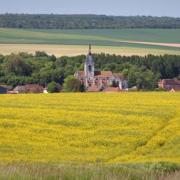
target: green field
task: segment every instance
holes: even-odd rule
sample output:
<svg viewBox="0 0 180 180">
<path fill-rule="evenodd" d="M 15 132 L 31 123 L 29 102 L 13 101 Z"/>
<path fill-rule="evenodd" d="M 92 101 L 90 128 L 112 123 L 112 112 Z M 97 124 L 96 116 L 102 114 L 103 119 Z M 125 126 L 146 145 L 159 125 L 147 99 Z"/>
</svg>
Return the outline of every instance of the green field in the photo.
<svg viewBox="0 0 180 180">
<path fill-rule="evenodd" d="M 56 44 L 85 45 L 91 43 L 97 45 L 105 45 L 109 46 L 118 45 L 123 45 L 127 43 L 117 42 L 120 41 L 140 41 L 151 42 L 174 43 L 180 43 L 180 29 L 168 30 L 170 29 L 136 29 L 114 30 L 103 29 L 95 30 L 38 30 L 4 29 L 0 29 L 0 43 L 24 43 L 26 44 L 30 43 L 35 44 Z"/>
<path fill-rule="evenodd" d="M 129 179 L 134 176 L 154 179 L 162 173 L 170 172 L 177 173 L 177 177 L 180 177 L 179 173 L 174 171 L 179 170 L 180 162 L 180 93 L 157 93 L 152 93 L 81 93 L 68 93 L 40 95 L 1 95 L 0 114 L 0 177 L 15 176 L 33 177 L 53 175 L 59 177 L 63 176 L 68 177 L 78 176 L 97 177 L 94 179 L 112 179 L 118 179 L 122 177 Z M 83 178 L 87 180 L 92 178 Z"/>
<path fill-rule="evenodd" d="M 110 29 L 88 30 L 41 30 L 9 29 L 0 29 L 0 44 L 24 44 L 53 45 L 77 45 L 84 46 L 90 43 L 93 45 L 103 47 L 105 46 L 110 49 L 114 47 L 122 48 L 126 48 L 126 50 L 130 52 L 134 49 L 139 49 L 142 51 L 148 51 L 145 54 L 149 53 L 150 55 L 151 52 L 156 54 L 155 50 L 164 51 L 158 54 L 179 54 L 180 47 L 179 42 L 180 44 L 180 29 L 134 29 L 114 30 Z M 154 44 L 140 44 L 135 41 L 152 43 Z M 174 46 L 168 45 L 166 43 L 173 43 L 177 44 Z M 164 45 L 160 45 L 155 43 L 165 43 Z M 106 50 L 102 48 L 102 52 Z M 133 41 L 134 43 L 128 41 Z M 117 52 L 118 55 L 118 49 Z"/>
</svg>

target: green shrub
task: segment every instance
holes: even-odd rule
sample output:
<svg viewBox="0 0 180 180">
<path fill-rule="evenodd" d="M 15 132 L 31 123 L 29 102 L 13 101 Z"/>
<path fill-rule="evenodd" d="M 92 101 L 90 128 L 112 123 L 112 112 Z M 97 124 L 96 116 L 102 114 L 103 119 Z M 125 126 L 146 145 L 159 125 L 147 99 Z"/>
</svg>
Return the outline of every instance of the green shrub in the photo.
<svg viewBox="0 0 180 180">
<path fill-rule="evenodd" d="M 53 81 L 52 82 L 48 84 L 47 91 L 50 93 L 55 93 L 60 91 L 60 85 L 57 83 Z"/>
</svg>

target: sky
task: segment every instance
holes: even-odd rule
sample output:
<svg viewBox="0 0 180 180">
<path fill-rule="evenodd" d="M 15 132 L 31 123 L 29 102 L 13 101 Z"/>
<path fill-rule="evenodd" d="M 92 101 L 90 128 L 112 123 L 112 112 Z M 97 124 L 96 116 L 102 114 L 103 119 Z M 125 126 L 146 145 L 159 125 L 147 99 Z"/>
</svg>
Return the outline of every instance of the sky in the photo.
<svg viewBox="0 0 180 180">
<path fill-rule="evenodd" d="M 51 14 L 49 13 L 58 14 L 94 14 L 115 15 L 121 15 L 125 16 L 132 15 L 142 15 L 161 16 L 165 16 L 180 17 L 180 0 L 0 0 L 0 14 L 7 13 L 24 13 L 35 14 L 33 13 L 40 14 Z"/>
</svg>

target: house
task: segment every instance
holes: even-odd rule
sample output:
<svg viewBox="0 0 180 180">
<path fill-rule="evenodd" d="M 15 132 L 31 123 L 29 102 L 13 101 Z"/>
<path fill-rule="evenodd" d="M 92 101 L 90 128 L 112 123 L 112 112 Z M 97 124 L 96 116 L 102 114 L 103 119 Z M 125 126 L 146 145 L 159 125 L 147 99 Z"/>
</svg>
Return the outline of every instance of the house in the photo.
<svg viewBox="0 0 180 180">
<path fill-rule="evenodd" d="M 25 86 L 16 86 L 13 90 L 12 92 L 11 90 L 11 94 L 17 94 L 22 93 L 26 93 Z"/>
<path fill-rule="evenodd" d="M 4 85 L 0 85 L 0 94 L 7 94 L 8 90 Z"/>
<path fill-rule="evenodd" d="M 91 46 L 89 46 L 89 51 L 87 55 L 86 59 L 84 63 L 84 71 L 80 71 L 76 72 L 74 76 L 81 81 L 84 85 L 87 91 L 92 92 L 104 91 L 109 87 L 116 87 L 120 90 L 127 90 L 128 88 L 128 83 L 123 74 L 119 73 L 113 73 L 110 71 L 103 71 L 95 70 L 95 65 L 93 59 L 93 57 L 91 51 Z"/>
<path fill-rule="evenodd" d="M 38 84 L 28 84 L 26 85 L 18 86 L 13 89 L 13 92 L 17 94 L 22 93 L 43 93 L 44 88 L 42 88 L 44 87 Z"/>
<path fill-rule="evenodd" d="M 26 93 L 43 93 L 44 88 L 42 88 L 44 87 L 38 84 L 27 84 L 26 86 L 25 84 Z"/>
<path fill-rule="evenodd" d="M 164 79 L 160 81 L 159 82 L 158 84 L 159 88 L 165 89 L 166 91 L 177 92 L 175 91 L 180 91 L 180 80 L 174 79 Z"/>
<path fill-rule="evenodd" d="M 4 85 L 0 85 L 0 94 L 6 94 L 13 88 L 10 86 Z"/>
</svg>

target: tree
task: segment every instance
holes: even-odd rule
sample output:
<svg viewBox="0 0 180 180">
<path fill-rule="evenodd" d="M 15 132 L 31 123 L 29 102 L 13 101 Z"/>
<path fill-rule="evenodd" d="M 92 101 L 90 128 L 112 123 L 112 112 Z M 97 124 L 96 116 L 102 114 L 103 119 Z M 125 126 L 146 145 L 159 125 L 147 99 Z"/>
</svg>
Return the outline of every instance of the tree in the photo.
<svg viewBox="0 0 180 180">
<path fill-rule="evenodd" d="M 117 16 L 95 15 L 66 15 L 46 14 L 42 15 L 30 14 L 1 14 L 0 17 L 0 27 L 10 28 L 14 28 L 37 29 L 104 29 L 109 28 L 113 29 L 132 28 L 180 28 L 180 18 L 166 17 L 162 17 L 140 16 Z"/>
<path fill-rule="evenodd" d="M 47 53 L 43 51 L 36 51 L 35 54 L 36 57 L 48 57 Z"/>
<path fill-rule="evenodd" d="M 13 54 L 5 56 L 0 55 L 0 84 L 8 84 L 13 86 L 30 83 L 37 83 L 45 86 L 53 81 L 62 85 L 63 85 L 65 78 L 72 75 L 79 70 L 83 70 L 85 56 L 65 57 L 57 58 L 55 61 L 55 57 L 49 56 L 45 57 L 42 52 L 42 57 L 37 57 L 33 55 L 24 53 L 21 53 L 17 55 Z M 161 56 L 149 55 L 144 57 L 134 56 L 129 57 L 123 56 L 110 55 L 102 54 L 94 54 L 94 58 L 96 69 L 100 71 L 105 69 L 107 70 L 111 70 L 115 73 L 122 73 L 127 78 L 129 87 L 135 86 L 141 89 L 151 90 L 156 89 L 159 79 L 174 78 L 180 78 L 180 56 L 176 55 L 165 55 Z M 84 87 L 83 84 L 72 77 L 74 80 L 74 86 L 65 91 L 84 91 Z M 71 79 L 71 85 L 73 84 Z M 115 83 L 114 86 L 118 86 Z"/>
<path fill-rule="evenodd" d="M 13 55 L 13 54 L 9 56 L 7 56 L 5 64 L 5 71 L 8 73 L 12 73 L 18 76 L 27 76 L 31 75 L 32 71 L 32 69 L 31 65 L 24 61 L 21 56 L 17 55 Z"/>
<path fill-rule="evenodd" d="M 47 89 L 48 92 L 51 93 L 55 93 L 60 91 L 60 85 L 57 83 L 53 81 L 52 82 L 48 84 Z"/>
<path fill-rule="evenodd" d="M 85 91 L 85 89 L 83 83 L 81 83 L 81 81 L 77 79 L 73 76 L 68 76 L 64 81 L 63 90 L 66 92 L 81 92 Z"/>
<path fill-rule="evenodd" d="M 157 88 L 157 80 L 158 82 L 157 78 L 158 80 L 157 76 L 156 76 L 151 72 L 153 71 L 148 70 L 146 71 L 139 71 L 141 72 L 137 73 L 136 82 L 137 87 L 139 90 L 142 89 L 148 90 L 152 90 L 156 88 Z"/>
</svg>

